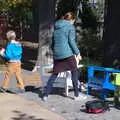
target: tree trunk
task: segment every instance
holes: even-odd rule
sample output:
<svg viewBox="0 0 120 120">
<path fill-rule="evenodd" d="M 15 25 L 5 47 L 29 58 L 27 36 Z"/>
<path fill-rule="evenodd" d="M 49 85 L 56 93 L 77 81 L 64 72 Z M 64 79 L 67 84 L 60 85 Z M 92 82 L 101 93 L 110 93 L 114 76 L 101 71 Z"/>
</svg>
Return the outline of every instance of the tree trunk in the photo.
<svg viewBox="0 0 120 120">
<path fill-rule="evenodd" d="M 51 39 L 53 30 L 53 26 L 55 19 L 55 4 L 56 0 L 35 0 L 35 1 L 33 0 L 33 4 L 35 8 L 35 6 L 38 7 L 34 9 L 38 9 L 34 11 L 35 14 L 34 19 L 35 17 L 35 22 L 34 22 L 36 25 L 35 29 L 38 34 L 39 47 L 38 52 L 38 57 L 36 63 L 35 67 L 36 66 L 41 66 L 41 67 L 47 64 L 51 64 L 49 63 L 52 62 L 50 47 L 51 43 Z"/>
<path fill-rule="evenodd" d="M 120 53 L 119 55 L 120 49 L 120 13 L 119 15 L 120 7 L 120 0 L 106 0 L 105 3 L 105 19 L 104 26 L 105 24 L 104 28 L 105 26 L 104 33 L 104 38 L 103 36 L 104 42 L 104 65 L 109 67 L 113 67 L 116 63 L 118 61 L 120 61 Z"/>
</svg>

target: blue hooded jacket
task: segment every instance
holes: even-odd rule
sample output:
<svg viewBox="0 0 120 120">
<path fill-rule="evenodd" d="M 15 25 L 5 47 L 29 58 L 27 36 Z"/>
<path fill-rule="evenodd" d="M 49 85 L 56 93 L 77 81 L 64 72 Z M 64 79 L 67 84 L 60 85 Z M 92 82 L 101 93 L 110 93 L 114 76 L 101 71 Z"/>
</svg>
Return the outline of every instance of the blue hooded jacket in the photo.
<svg viewBox="0 0 120 120">
<path fill-rule="evenodd" d="M 9 43 L 8 44 L 5 51 L 2 56 L 10 61 L 20 61 L 22 56 L 22 48 L 20 43 L 18 42 L 12 42 L 14 43 L 11 42 Z"/>
<path fill-rule="evenodd" d="M 55 24 L 55 29 L 53 34 L 52 45 L 53 55 L 54 59 L 62 59 L 72 56 L 73 54 L 77 54 L 76 55 L 80 53 L 79 49 L 77 47 L 75 39 L 76 39 L 75 30 L 75 29 L 74 25 L 69 22 L 70 21 L 64 20 L 58 20 Z"/>
</svg>

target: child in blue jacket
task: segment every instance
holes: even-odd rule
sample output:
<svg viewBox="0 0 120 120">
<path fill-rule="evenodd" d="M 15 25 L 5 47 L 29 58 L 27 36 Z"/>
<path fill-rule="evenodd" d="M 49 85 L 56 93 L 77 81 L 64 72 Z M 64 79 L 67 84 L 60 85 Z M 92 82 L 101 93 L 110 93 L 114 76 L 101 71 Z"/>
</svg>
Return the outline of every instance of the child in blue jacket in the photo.
<svg viewBox="0 0 120 120">
<path fill-rule="evenodd" d="M 7 71 L 6 71 L 3 83 L 0 89 L 0 91 L 5 92 L 8 90 L 8 85 L 12 75 L 15 74 L 17 82 L 18 85 L 20 89 L 19 88 L 18 92 L 23 93 L 25 91 L 24 87 L 24 83 L 22 78 L 21 75 L 21 64 L 22 52 L 22 48 L 21 44 L 17 41 L 16 40 L 16 35 L 14 31 L 8 31 L 7 34 L 8 43 L 5 50 L 3 47 L 0 52 L 0 55 L 8 60 L 8 64 Z"/>
</svg>

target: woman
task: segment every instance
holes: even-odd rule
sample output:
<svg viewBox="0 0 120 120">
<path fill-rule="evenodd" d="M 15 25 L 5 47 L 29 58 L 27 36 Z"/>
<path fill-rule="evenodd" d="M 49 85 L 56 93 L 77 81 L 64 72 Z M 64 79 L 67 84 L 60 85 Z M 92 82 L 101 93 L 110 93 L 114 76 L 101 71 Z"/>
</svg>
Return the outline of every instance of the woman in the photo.
<svg viewBox="0 0 120 120">
<path fill-rule="evenodd" d="M 45 93 L 44 97 L 43 95 L 43 100 L 46 100 L 51 91 L 52 87 L 52 85 L 54 81 L 57 77 L 58 73 L 66 71 L 71 71 L 72 76 L 72 80 L 74 91 L 75 97 L 73 97 L 77 100 L 81 99 L 81 96 L 79 94 L 78 84 L 78 80 L 77 65 L 75 57 L 75 55 L 78 60 L 81 60 L 82 58 L 80 54 L 80 52 L 75 42 L 76 37 L 75 33 L 75 29 L 74 25 L 73 25 L 75 21 L 75 17 L 74 13 L 70 12 L 68 14 L 67 12 L 63 18 L 57 21 L 56 21 L 55 25 L 55 29 L 53 34 L 52 45 L 53 56 L 54 62 L 53 73 L 51 77 L 50 77 L 48 81 L 47 86 Z M 82 96 L 82 98 L 86 98 L 84 97 Z"/>
</svg>

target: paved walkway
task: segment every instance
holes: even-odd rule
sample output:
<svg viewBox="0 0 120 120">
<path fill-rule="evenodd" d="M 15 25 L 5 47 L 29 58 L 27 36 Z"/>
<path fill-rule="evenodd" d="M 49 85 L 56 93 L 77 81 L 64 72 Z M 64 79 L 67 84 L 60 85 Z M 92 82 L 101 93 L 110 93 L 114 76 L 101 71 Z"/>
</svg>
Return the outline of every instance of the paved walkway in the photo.
<svg viewBox="0 0 120 120">
<path fill-rule="evenodd" d="M 61 94 L 54 94 L 50 95 L 48 100 L 44 102 L 41 100 L 40 95 L 40 90 L 33 87 L 33 88 L 29 90 L 29 89 L 23 94 L 19 95 L 11 94 L 1 94 L 0 92 L 0 120 L 66 120 L 64 119 L 69 120 L 120 120 L 120 109 L 116 109 L 113 105 L 114 104 L 110 104 L 110 111 L 106 111 L 105 113 L 101 114 L 88 114 L 85 112 L 84 111 L 83 104 L 84 106 L 86 101 L 96 99 L 96 98 L 92 96 L 88 96 L 88 99 L 80 101 L 76 101 L 70 98 L 74 97 L 73 96 L 73 92 L 69 92 L 69 96 L 67 97 L 66 97 Z M 38 86 L 43 85 L 43 83 L 40 78 L 39 75 L 39 73 L 32 73 L 31 71 L 23 70 L 22 70 L 24 81 L 25 79 L 26 85 L 32 85 L 37 84 Z M 16 86 L 16 81 L 14 77 L 10 82 L 10 88 L 13 88 L 13 90 Z M 1 72 L 0 74 L 0 86 L 1 84 L 3 79 L 3 75 Z"/>
<path fill-rule="evenodd" d="M 22 97 L 18 95 L 3 93 L 5 94 L 1 93 L 0 94 L 0 120 L 66 120 L 57 114 L 47 110 L 48 109 L 45 109 L 38 104 L 33 101 L 27 100 Z"/>
<path fill-rule="evenodd" d="M 24 96 L 13 94 L 4 93 L 0 93 L 0 120 L 65 120 L 65 119 L 56 113 L 52 112 L 49 110 L 45 109 L 45 108 L 40 106 L 40 104 L 39 104 L 34 101 L 26 99 L 25 98 Z M 35 73 L 30 72 L 32 71 L 22 70 L 23 79 L 25 80 L 25 84 L 28 85 L 34 85 L 38 84 L 39 87 L 41 83 L 41 82 L 39 74 L 35 72 Z M 16 81 L 14 76 L 10 82 L 10 88 L 16 88 Z M 0 84 L 2 83 L 4 76 L 4 74 L 2 73 L 0 73 Z"/>
</svg>

